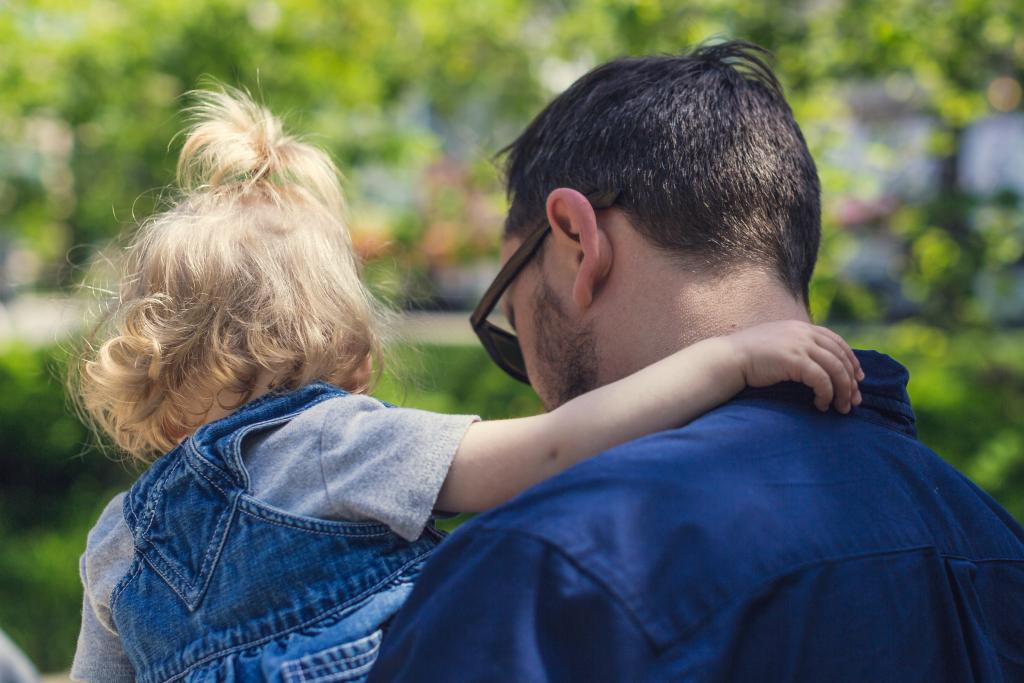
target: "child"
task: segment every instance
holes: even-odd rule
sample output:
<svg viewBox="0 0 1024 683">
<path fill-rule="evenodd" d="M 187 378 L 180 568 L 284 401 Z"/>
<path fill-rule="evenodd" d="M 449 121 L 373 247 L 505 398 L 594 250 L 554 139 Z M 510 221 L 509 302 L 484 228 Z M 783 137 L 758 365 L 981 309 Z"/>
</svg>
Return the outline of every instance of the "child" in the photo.
<svg viewBox="0 0 1024 683">
<path fill-rule="evenodd" d="M 744 389 L 793 379 L 811 385 L 823 411 L 833 402 L 842 413 L 858 403 L 859 365 L 846 343 L 829 331 L 799 322 L 773 323 L 697 343 L 621 381 L 580 397 L 545 415 L 493 422 L 387 406 L 366 395 L 373 369 L 380 369 L 377 309 L 362 282 L 345 224 L 338 172 L 326 154 L 283 133 L 279 121 L 240 92 L 202 93 L 177 167 L 181 192 L 171 208 L 145 222 L 130 241 L 117 305 L 108 320 L 109 337 L 83 358 L 76 388 L 84 413 L 124 451 L 150 466 L 130 489 L 110 502 L 92 531 L 80 566 L 85 592 L 82 629 L 71 676 L 82 681 L 355 681 L 364 678 L 375 658 L 387 621 L 407 597 L 421 564 L 443 537 L 431 524 L 432 511 L 480 511 L 497 505 L 574 463 L 643 434 L 683 425 Z"/>
</svg>

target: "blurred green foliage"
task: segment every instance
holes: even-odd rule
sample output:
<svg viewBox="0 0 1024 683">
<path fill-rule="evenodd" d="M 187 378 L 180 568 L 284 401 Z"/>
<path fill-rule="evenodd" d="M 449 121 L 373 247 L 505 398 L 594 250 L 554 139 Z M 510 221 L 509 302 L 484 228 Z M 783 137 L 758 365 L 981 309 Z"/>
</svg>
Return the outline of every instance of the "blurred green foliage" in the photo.
<svg viewBox="0 0 1024 683">
<path fill-rule="evenodd" d="M 0 239 L 31 247 L 41 261 L 40 282 L 67 286 L 92 250 L 135 216 L 147 215 L 172 177 L 176 146 L 167 144 L 182 127 L 180 95 L 212 78 L 249 88 L 334 154 L 349 177 L 357 244 L 369 256 L 385 257 L 368 272 L 414 300 L 439 266 L 493 254 L 503 205 L 499 178 L 491 159 L 547 100 L 588 67 L 618 55 L 678 51 L 710 37 L 741 37 L 761 43 L 776 53 L 776 67 L 812 150 L 820 162 L 826 210 L 825 241 L 812 299 L 818 319 L 881 320 L 890 314 L 877 293 L 844 270 L 855 242 L 836 210 L 840 199 L 874 200 L 888 191 L 878 174 L 847 168 L 826 154 L 847 136 L 856 110 L 884 94 L 889 107 L 925 118 L 930 124 L 927 146 L 939 161 L 938 177 L 928 194 L 890 208 L 881 222 L 899 240 L 898 275 L 904 294 L 931 325 L 987 324 L 991 313 L 975 299 L 978 275 L 999 286 L 1024 254 L 1024 220 L 1017 195 L 977 196 L 962 189 L 958 162 L 965 128 L 983 115 L 1019 109 L 1024 74 L 1024 4 L 1016 0 L 878 0 L 799 2 L 644 0 L 495 0 L 481 3 L 456 0 L 155 0 L 151 2 L 0 1 Z M 872 143 L 869 155 L 879 170 L 898 168 L 906 159 L 885 145 Z"/>
<path fill-rule="evenodd" d="M 3 478 L 0 508 L 0 624 L 43 670 L 66 669 L 74 652 L 83 591 L 78 576 L 78 556 L 84 548 L 85 535 L 110 497 L 130 483 L 133 477 L 126 469 L 88 447 L 88 433 L 69 409 L 62 386 L 60 364 L 52 351 L 14 347 L 0 353 L 0 432 L 3 436 L 0 465 Z"/>
</svg>

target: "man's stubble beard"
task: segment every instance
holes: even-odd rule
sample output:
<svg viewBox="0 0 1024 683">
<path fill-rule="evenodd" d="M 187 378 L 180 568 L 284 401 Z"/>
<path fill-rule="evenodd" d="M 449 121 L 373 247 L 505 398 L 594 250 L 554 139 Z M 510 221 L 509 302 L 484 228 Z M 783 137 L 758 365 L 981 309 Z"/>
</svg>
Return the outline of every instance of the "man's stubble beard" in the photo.
<svg viewBox="0 0 1024 683">
<path fill-rule="evenodd" d="M 542 277 L 538 285 L 534 313 L 534 327 L 536 335 L 538 359 L 542 367 L 538 368 L 543 376 L 544 395 L 539 395 L 547 410 L 552 410 L 578 396 L 598 387 L 596 341 L 591 327 L 574 325 L 563 309 L 554 292 Z"/>
</svg>

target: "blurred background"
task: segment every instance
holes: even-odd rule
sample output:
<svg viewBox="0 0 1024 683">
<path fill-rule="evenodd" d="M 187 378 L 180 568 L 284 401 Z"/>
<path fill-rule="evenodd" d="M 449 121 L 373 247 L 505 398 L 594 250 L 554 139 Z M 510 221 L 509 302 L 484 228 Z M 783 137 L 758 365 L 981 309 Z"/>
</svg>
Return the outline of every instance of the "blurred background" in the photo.
<svg viewBox="0 0 1024 683">
<path fill-rule="evenodd" d="M 90 300 L 80 285 L 89 262 L 117 234 L 148 214 L 173 175 L 183 93 L 212 78 L 251 89 L 295 129 L 331 151 L 346 173 L 355 240 L 376 290 L 404 312 L 407 342 L 394 351 L 402 374 L 386 378 L 379 395 L 415 407 L 506 417 L 539 409 L 531 393 L 493 368 L 469 331 L 467 312 L 497 269 L 497 248 L 505 202 L 494 156 L 550 98 L 595 64 L 620 55 L 679 51 L 708 38 L 743 37 L 774 50 L 776 69 L 817 161 L 823 184 L 824 239 L 812 293 L 813 313 L 862 347 L 883 350 L 908 365 L 921 438 L 1024 520 L 1024 105 L 1024 4 L 1016 0 L 692 0 L 153 0 L 146 2 L 0 0 L 0 575 L 0 625 L 45 672 L 67 670 L 73 653 L 82 599 L 76 565 L 87 531 L 109 498 L 137 474 L 96 450 L 66 404 L 60 376 Z"/>
</svg>

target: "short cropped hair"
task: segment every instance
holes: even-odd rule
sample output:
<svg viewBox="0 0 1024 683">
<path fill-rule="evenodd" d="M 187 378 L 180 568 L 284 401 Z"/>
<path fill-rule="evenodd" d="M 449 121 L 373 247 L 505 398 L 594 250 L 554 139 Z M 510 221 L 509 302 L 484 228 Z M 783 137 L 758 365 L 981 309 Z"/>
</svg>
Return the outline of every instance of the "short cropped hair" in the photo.
<svg viewBox="0 0 1024 683">
<path fill-rule="evenodd" d="M 749 263 L 766 268 L 806 304 L 820 239 L 820 185 L 815 165 L 780 84 L 765 60 L 769 52 L 744 40 L 702 45 L 686 54 L 620 58 L 593 69 L 554 99 L 503 152 L 510 207 L 505 236 L 518 237 L 543 220 L 547 194 L 561 186 L 585 192 L 619 190 L 617 205 L 627 214 L 636 230 L 652 244 L 690 263 L 716 268 Z"/>
</svg>

